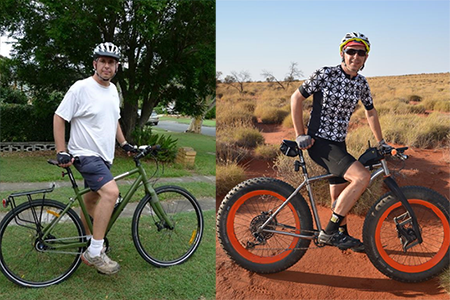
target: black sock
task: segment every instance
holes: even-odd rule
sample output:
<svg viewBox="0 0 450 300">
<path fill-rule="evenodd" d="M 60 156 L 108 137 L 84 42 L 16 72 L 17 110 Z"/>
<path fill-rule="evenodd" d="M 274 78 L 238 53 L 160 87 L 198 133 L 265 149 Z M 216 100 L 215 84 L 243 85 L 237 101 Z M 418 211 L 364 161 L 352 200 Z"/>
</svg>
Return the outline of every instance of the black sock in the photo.
<svg viewBox="0 0 450 300">
<path fill-rule="evenodd" d="M 343 220 L 345 216 L 342 216 L 335 213 L 333 213 L 327 226 L 325 229 L 325 233 L 328 234 L 332 234 L 338 231 L 341 221 Z"/>
</svg>

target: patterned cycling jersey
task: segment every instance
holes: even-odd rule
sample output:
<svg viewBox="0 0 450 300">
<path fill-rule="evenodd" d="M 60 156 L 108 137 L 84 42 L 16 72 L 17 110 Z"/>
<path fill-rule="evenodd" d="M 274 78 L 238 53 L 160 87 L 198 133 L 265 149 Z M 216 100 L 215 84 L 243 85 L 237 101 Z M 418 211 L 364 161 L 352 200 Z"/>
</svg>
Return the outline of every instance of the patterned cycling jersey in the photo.
<svg viewBox="0 0 450 300">
<path fill-rule="evenodd" d="M 350 119 L 360 99 L 367 111 L 373 109 L 373 100 L 371 95 L 369 86 L 365 77 L 359 74 L 353 78 L 344 72 L 340 65 L 335 67 L 324 67 L 318 70 L 300 86 L 299 91 L 306 99 L 313 93 L 313 106 L 308 127 L 308 135 L 338 142 L 343 142 L 347 134 L 348 126 Z"/>
</svg>

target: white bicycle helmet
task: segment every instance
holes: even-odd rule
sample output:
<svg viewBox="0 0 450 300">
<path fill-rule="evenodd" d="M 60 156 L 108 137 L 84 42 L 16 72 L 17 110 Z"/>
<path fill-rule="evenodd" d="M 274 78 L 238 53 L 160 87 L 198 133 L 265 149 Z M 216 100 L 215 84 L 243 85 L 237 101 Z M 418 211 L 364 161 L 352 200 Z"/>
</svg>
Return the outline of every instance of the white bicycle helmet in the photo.
<svg viewBox="0 0 450 300">
<path fill-rule="evenodd" d="M 368 37 L 361 33 L 357 32 L 350 32 L 349 34 L 348 32 L 342 40 L 340 46 L 340 52 L 342 52 L 343 47 L 347 44 L 352 41 L 362 42 L 365 45 L 367 53 L 369 53 L 370 49 L 370 43 Z"/>
<path fill-rule="evenodd" d="M 120 51 L 118 47 L 112 43 L 110 42 L 106 42 L 100 44 L 96 46 L 93 52 L 94 55 L 94 59 L 98 58 L 99 56 L 103 56 L 112 57 L 119 61 L 120 55 Z"/>
</svg>

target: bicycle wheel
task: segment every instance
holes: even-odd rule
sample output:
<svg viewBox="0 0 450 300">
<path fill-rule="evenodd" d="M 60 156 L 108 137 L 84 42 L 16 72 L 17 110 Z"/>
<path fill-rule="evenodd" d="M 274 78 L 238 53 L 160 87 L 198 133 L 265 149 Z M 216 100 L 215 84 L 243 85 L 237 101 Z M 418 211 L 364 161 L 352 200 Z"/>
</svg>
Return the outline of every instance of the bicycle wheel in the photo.
<svg viewBox="0 0 450 300">
<path fill-rule="evenodd" d="M 269 232 L 256 232 L 257 228 L 266 222 L 271 214 L 294 192 L 294 188 L 285 182 L 271 178 L 252 178 L 238 185 L 228 193 L 219 208 L 217 219 L 217 230 L 219 242 L 229 257 L 245 269 L 259 273 L 273 273 L 282 271 L 290 267 L 302 258 L 310 244 L 310 240 L 299 238 L 288 234 L 305 234 L 312 235 L 313 225 L 310 210 L 304 198 L 298 193 L 270 222 L 265 228 L 284 232 L 285 234 Z"/>
<path fill-rule="evenodd" d="M 80 257 L 83 247 L 56 249 L 71 242 L 83 242 L 84 228 L 78 216 L 71 208 L 66 214 L 52 229 L 49 235 L 43 240 L 41 230 L 53 221 L 65 207 L 61 202 L 40 199 L 30 202 L 23 203 L 6 215 L 0 224 L 0 269 L 9 280 L 24 287 L 45 287 L 59 283 L 68 278 L 77 268 L 81 261 Z"/>
<path fill-rule="evenodd" d="M 427 280 L 441 273 L 449 264 L 450 229 L 449 220 L 449 201 L 435 191 L 422 187 L 409 186 L 401 188 L 416 215 L 423 242 L 416 245 L 410 243 L 411 247 L 407 246 L 408 242 L 397 230 L 398 226 L 403 230 L 411 232 L 412 228 L 409 216 L 401 203 L 390 193 L 385 194 L 372 206 L 366 217 L 363 230 L 363 238 L 367 254 L 372 263 L 380 272 L 393 279 L 404 282 L 419 282 Z"/>
<path fill-rule="evenodd" d="M 146 195 L 139 203 L 134 213 L 132 223 L 132 235 L 135 246 L 140 255 L 148 262 L 157 267 L 167 267 L 180 264 L 184 262 L 193 255 L 200 243 L 203 234 L 204 224 L 202 212 L 200 207 L 194 196 L 184 189 L 176 186 L 163 186 L 155 189 L 161 204 L 165 212 L 174 224 L 174 228 L 168 228 L 164 226 L 164 222 L 158 218 L 150 203 L 151 199 L 151 195 Z"/>
</svg>

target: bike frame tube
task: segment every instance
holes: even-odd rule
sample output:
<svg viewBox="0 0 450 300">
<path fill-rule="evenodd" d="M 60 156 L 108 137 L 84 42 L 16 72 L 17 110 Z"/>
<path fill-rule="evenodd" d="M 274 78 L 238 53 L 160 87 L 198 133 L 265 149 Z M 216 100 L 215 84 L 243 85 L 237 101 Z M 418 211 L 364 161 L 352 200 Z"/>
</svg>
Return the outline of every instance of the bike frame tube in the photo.
<svg viewBox="0 0 450 300">
<path fill-rule="evenodd" d="M 304 186 L 306 186 L 314 217 L 314 220 L 318 229 L 322 229 L 317 207 L 312 191 L 311 184 L 313 182 L 328 179 L 335 176 L 331 174 L 325 174 L 313 177 L 309 177 L 307 173 L 305 168 L 303 168 L 304 180 L 295 190 L 260 227 L 257 232 L 261 232 L 261 231 L 293 236 L 305 239 L 311 239 L 314 237 L 309 235 L 304 235 L 292 233 L 288 233 L 281 231 L 266 229 L 264 229 L 276 216 L 291 200 Z M 384 159 L 378 164 L 374 165 L 371 167 L 365 167 L 368 169 L 372 169 L 375 167 L 381 167 L 376 170 L 372 172 L 369 185 L 371 185 L 376 178 L 380 175 L 385 173 L 389 174 L 386 161 Z M 301 160 L 300 164 L 303 165 L 305 161 Z"/>
<path fill-rule="evenodd" d="M 140 163 L 136 163 L 136 167 L 132 170 L 121 174 L 114 177 L 115 182 L 121 180 L 137 173 L 139 174 L 137 178 L 134 181 L 121 202 L 114 210 L 112 214 L 105 233 L 105 237 L 119 216 L 134 194 L 141 185 L 144 185 L 145 193 L 151 196 L 150 204 L 158 217 L 166 223 L 169 228 L 173 228 L 173 223 L 166 214 L 160 203 L 156 192 L 149 182 L 145 170 Z M 72 183 L 72 187 L 75 193 L 75 197 L 80 206 L 81 212 L 85 217 L 86 222 L 91 233 L 93 230 L 93 225 L 86 208 L 82 196 L 91 190 L 87 188 L 80 190 L 76 183 L 70 168 L 66 168 L 67 172 Z M 47 226 L 43 230 L 43 238 L 47 237 L 53 228 L 72 206 L 76 199 L 70 198 L 70 199 L 64 210 Z M 87 241 L 82 243 L 70 243 L 57 246 L 51 243 L 51 247 L 61 249 L 66 248 L 83 247 L 87 246 Z"/>
</svg>

